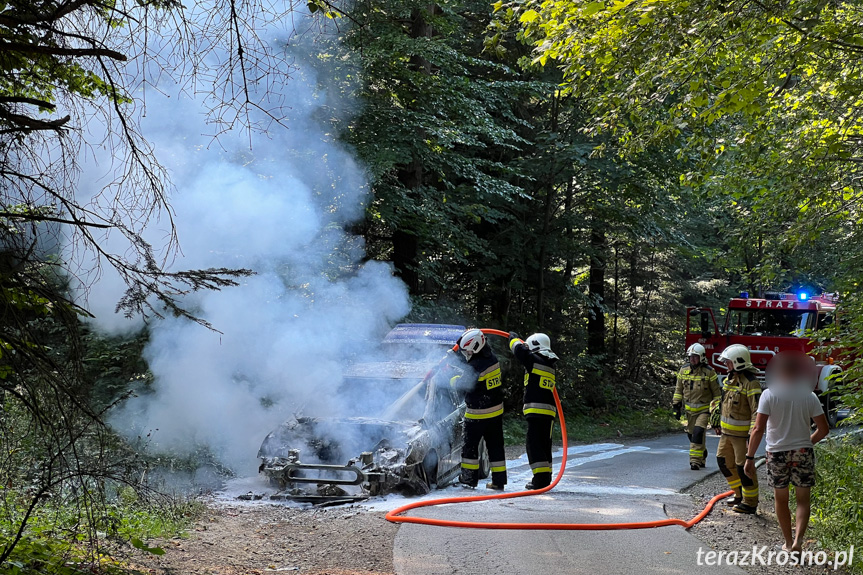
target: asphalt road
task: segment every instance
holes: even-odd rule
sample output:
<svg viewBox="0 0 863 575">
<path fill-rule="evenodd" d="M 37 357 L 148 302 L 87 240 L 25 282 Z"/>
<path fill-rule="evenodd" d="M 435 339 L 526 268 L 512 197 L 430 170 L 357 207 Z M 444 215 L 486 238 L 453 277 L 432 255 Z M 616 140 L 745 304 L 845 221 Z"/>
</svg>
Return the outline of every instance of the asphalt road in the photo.
<svg viewBox="0 0 863 575">
<path fill-rule="evenodd" d="M 569 574 L 588 573 L 595 575 L 628 573 L 651 574 L 742 574 L 739 568 L 697 566 L 697 551 L 705 545 L 679 526 L 626 531 L 500 531 L 456 529 L 403 524 L 396 535 L 394 551 L 395 571 L 400 575 L 482 574 Z M 570 447 L 564 479 L 555 490 L 543 495 L 510 500 L 441 506 L 412 512 L 424 516 L 449 519 L 510 522 L 583 523 L 646 521 L 667 518 L 666 505 L 672 515 L 691 513 L 692 498 L 678 492 L 716 470 L 715 455 L 718 438 L 710 434 L 708 441 L 708 468 L 701 471 L 690 471 L 688 464 L 688 442 L 684 434 L 636 442 L 596 444 Z M 525 459 L 509 461 L 510 489 L 519 489 L 531 477 Z M 459 494 L 448 488 L 447 497 Z M 561 460 L 555 459 L 555 473 Z"/>
</svg>

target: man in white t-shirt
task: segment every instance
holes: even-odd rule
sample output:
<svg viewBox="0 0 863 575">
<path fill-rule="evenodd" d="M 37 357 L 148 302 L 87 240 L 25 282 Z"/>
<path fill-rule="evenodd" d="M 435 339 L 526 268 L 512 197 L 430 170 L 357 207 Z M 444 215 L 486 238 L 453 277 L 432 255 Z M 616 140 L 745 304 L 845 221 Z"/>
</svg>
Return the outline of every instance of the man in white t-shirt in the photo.
<svg viewBox="0 0 863 575">
<path fill-rule="evenodd" d="M 768 365 L 766 378 L 767 388 L 761 395 L 754 427 L 750 435 L 744 471 L 750 478 L 755 476 L 754 456 L 766 431 L 767 441 L 766 447 L 769 483 L 774 489 L 776 514 L 785 541 L 783 549 L 792 552 L 801 552 L 810 516 L 810 492 L 815 483 L 815 456 L 813 446 L 829 433 L 829 426 L 820 401 L 813 391 L 817 374 L 813 359 L 801 352 L 786 351 L 776 355 Z M 794 485 L 797 502 L 796 515 L 796 530 L 792 537 L 789 485 Z M 812 419 L 818 428 L 815 432 L 810 431 Z"/>
</svg>

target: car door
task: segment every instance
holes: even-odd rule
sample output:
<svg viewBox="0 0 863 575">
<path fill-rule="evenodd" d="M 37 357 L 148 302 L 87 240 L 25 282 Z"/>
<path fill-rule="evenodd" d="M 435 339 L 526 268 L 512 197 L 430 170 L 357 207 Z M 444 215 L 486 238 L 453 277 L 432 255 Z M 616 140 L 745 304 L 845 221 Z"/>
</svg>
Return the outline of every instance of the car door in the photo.
<svg viewBox="0 0 863 575">
<path fill-rule="evenodd" d="M 460 393 L 449 387 L 440 389 L 437 399 L 440 403 L 437 411 L 442 416 L 437 425 L 438 431 L 435 435 L 438 439 L 437 451 L 439 459 L 438 470 L 438 484 L 443 485 L 452 481 L 460 470 L 461 458 L 461 451 L 464 441 L 464 435 L 462 423 L 466 407 Z"/>
</svg>

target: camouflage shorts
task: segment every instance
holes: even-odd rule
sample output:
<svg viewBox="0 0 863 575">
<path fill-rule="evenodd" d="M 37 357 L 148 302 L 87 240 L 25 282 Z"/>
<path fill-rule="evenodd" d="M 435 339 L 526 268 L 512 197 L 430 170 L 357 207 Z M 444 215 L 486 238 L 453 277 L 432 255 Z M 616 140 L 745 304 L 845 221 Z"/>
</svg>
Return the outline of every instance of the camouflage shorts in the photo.
<svg viewBox="0 0 863 575">
<path fill-rule="evenodd" d="M 791 484 L 797 487 L 813 487 L 815 483 L 815 457 L 813 448 L 804 448 L 796 450 L 767 453 L 767 460 L 769 483 L 771 487 L 782 489 L 786 488 Z"/>
</svg>

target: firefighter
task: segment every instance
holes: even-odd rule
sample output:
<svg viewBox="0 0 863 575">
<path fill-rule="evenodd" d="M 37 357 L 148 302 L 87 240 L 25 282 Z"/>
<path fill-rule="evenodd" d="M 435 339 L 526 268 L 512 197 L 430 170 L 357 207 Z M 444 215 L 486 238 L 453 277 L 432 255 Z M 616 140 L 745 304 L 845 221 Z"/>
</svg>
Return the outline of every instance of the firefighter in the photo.
<svg viewBox="0 0 863 575">
<path fill-rule="evenodd" d="M 469 368 L 463 376 L 452 377 L 451 384 L 465 391 L 466 410 L 464 424 L 464 445 L 462 449 L 461 473 L 459 480 L 464 486 L 477 487 L 480 467 L 479 450 L 480 441 L 484 439 L 489 455 L 492 481 L 485 486 L 493 490 L 503 490 L 507 480 L 503 426 L 503 397 L 500 365 L 497 358 L 487 343 L 486 336 L 478 329 L 469 329 L 457 341 L 458 350 L 464 357 Z"/>
<path fill-rule="evenodd" d="M 536 333 L 527 338 L 526 342 L 520 339 L 516 333 L 510 332 L 510 348 L 516 358 L 525 368 L 523 413 L 527 421 L 526 449 L 530 466 L 533 473 L 533 480 L 524 487 L 529 491 L 544 488 L 550 484 L 552 471 L 552 430 L 557 411 L 553 393 L 556 383 L 554 367 L 559 358 L 551 349 L 550 339 L 546 334 Z"/>
<path fill-rule="evenodd" d="M 673 400 L 674 415 L 678 420 L 684 407 L 687 417 L 687 425 L 686 429 L 690 442 L 689 460 L 691 469 L 696 471 L 704 468 L 707 454 L 706 445 L 706 431 L 709 427 L 711 411 L 718 410 L 721 393 L 716 373 L 706 362 L 706 350 L 701 344 L 695 343 L 688 348 L 686 354 L 689 361 L 679 369 Z"/>
<path fill-rule="evenodd" d="M 749 435 L 755 421 L 761 392 L 760 383 L 756 376 L 757 370 L 752 364 L 749 350 L 742 344 L 734 344 L 727 347 L 720 356 L 720 360 L 724 362 L 729 371 L 722 390 L 720 421 L 720 438 L 717 453 L 718 466 L 734 493 L 734 497 L 727 502 L 736 513 L 756 514 L 759 496 L 757 477 L 750 477 L 744 473 Z"/>
</svg>

